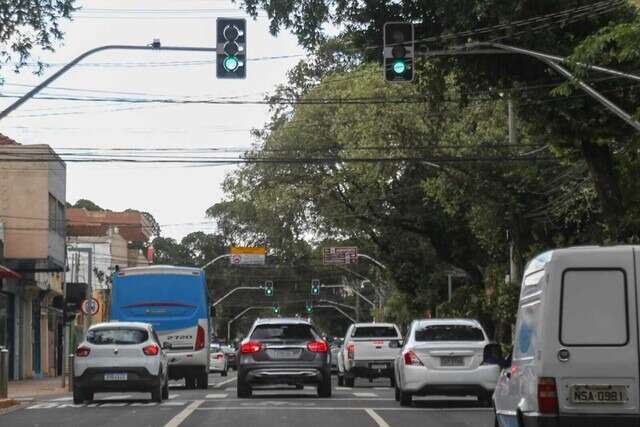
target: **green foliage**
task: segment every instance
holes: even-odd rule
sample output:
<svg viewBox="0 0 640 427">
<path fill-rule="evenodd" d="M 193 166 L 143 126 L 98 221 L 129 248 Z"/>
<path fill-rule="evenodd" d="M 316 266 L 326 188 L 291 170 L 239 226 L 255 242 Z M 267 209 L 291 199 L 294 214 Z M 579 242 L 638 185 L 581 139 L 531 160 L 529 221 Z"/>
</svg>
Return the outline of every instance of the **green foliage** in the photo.
<svg viewBox="0 0 640 427">
<path fill-rule="evenodd" d="M 88 210 L 89 211 L 101 211 L 105 210 L 90 200 L 86 199 L 78 199 L 75 204 L 74 204 L 69 207 L 78 208 L 83 208 Z"/>
<path fill-rule="evenodd" d="M 15 67 L 16 71 L 27 63 L 34 49 L 53 51 L 55 43 L 63 39 L 64 34 L 60 28 L 60 20 L 71 19 L 71 15 L 75 10 L 75 0 L 61 0 L 57 1 L 39 0 L 26 1 L 6 0 L 0 0 L 0 67 L 10 61 L 15 60 Z"/>
</svg>

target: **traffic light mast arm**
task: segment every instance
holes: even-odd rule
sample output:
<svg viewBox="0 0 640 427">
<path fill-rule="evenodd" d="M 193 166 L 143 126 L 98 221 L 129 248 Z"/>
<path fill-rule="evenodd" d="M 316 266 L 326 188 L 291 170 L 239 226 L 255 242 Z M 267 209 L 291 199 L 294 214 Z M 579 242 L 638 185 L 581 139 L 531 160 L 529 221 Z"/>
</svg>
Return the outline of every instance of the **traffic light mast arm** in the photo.
<svg viewBox="0 0 640 427">
<path fill-rule="evenodd" d="M 373 307 L 375 308 L 376 306 L 371 300 L 366 297 L 361 293 L 354 288 L 350 286 L 346 285 L 321 285 L 321 288 L 346 288 L 351 290 L 356 294 L 362 298 L 362 299 Z"/>
<path fill-rule="evenodd" d="M 230 342 L 230 332 L 231 324 L 236 320 L 241 317 L 248 312 L 252 310 L 261 309 L 268 309 L 271 307 L 259 306 L 250 306 L 245 309 L 238 314 L 227 322 L 227 342 Z"/>
<path fill-rule="evenodd" d="M 344 311 L 338 307 L 333 305 L 314 305 L 314 308 L 330 308 L 335 310 L 339 312 L 348 319 L 352 322 L 355 323 L 357 322 L 354 318 L 349 315 Z"/>
<path fill-rule="evenodd" d="M 261 286 L 255 287 L 251 287 L 243 286 L 242 287 L 238 287 L 233 289 L 223 296 L 211 304 L 211 307 L 215 307 L 232 294 L 238 291 L 243 290 L 260 290 L 265 289 Z"/>
<path fill-rule="evenodd" d="M 230 257 L 232 255 L 230 254 L 223 254 L 213 259 L 202 266 L 201 269 L 205 269 L 216 262 L 221 259 Z"/>
<path fill-rule="evenodd" d="M 169 46 L 165 47 L 155 41 L 146 46 L 126 45 L 109 45 L 97 47 L 89 50 L 80 55 L 64 66 L 59 70 L 0 112 L 0 120 L 38 93 L 85 58 L 96 53 L 107 50 L 155 50 L 178 51 L 203 52 L 217 52 L 217 48 L 199 47 L 183 47 Z"/>
</svg>

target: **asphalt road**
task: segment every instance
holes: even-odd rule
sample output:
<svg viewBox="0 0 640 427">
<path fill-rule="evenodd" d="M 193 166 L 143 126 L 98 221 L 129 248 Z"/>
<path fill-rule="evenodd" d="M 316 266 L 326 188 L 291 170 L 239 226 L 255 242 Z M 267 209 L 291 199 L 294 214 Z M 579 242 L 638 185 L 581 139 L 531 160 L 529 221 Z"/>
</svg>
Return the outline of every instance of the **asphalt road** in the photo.
<svg viewBox="0 0 640 427">
<path fill-rule="evenodd" d="M 292 388 L 274 388 L 255 390 L 252 399 L 237 399 L 234 373 L 230 372 L 229 378 L 211 374 L 209 390 L 187 390 L 179 383 L 171 384 L 170 399 L 160 404 L 150 402 L 148 394 L 130 393 L 97 393 L 95 402 L 74 406 L 70 396 L 39 397 L 35 400 L 26 400 L 21 408 L 0 416 L 0 426 L 22 427 L 43 426 L 92 426 L 142 427 L 146 426 L 189 427 L 214 425 L 218 427 L 283 427 L 292 426 L 315 427 L 393 427 L 418 426 L 441 427 L 494 427 L 494 419 L 491 409 L 480 406 L 475 398 L 449 399 L 434 397 L 417 400 L 411 408 L 402 408 L 394 399 L 393 389 L 388 386 L 388 379 L 370 383 L 366 380 L 358 380 L 354 389 L 337 387 L 334 380 L 333 396 L 328 399 L 317 398 L 315 387 L 306 387 L 303 391 Z"/>
</svg>

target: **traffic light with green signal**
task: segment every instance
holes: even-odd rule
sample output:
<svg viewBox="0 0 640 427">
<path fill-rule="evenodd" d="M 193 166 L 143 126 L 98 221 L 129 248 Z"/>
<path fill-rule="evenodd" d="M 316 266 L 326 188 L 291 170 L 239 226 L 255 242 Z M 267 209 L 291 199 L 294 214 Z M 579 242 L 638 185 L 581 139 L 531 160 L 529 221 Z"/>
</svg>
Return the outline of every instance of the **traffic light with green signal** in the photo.
<svg viewBox="0 0 640 427">
<path fill-rule="evenodd" d="M 277 304 L 276 303 L 273 307 L 273 311 L 275 315 L 280 314 L 281 310 L 280 306 Z"/>
<path fill-rule="evenodd" d="M 319 295 L 320 293 L 320 286 L 321 288 L 320 280 L 318 279 L 313 279 L 311 282 L 311 294 L 315 296 Z"/>
<path fill-rule="evenodd" d="M 412 23 L 400 22 L 385 22 L 383 30 L 383 40 L 384 74 L 386 82 L 411 82 L 414 78 L 414 51 L 415 37 L 414 26 Z"/>
<path fill-rule="evenodd" d="M 216 73 L 218 78 L 235 79 L 242 79 L 246 77 L 246 20 L 234 18 L 218 18 L 216 23 L 217 27 L 216 66 Z"/>
<path fill-rule="evenodd" d="M 313 307 L 312 303 L 307 302 L 305 308 L 306 313 L 309 314 L 313 312 Z"/>
<path fill-rule="evenodd" d="M 273 285 L 273 281 L 265 281 L 264 284 L 265 295 L 268 297 L 272 297 L 274 293 Z"/>
</svg>

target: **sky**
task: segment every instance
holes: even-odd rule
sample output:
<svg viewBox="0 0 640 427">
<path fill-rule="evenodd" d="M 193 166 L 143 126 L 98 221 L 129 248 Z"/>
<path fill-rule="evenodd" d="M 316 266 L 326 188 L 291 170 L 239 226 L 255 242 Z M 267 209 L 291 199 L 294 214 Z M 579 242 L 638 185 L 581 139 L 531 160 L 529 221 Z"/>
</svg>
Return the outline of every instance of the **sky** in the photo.
<svg viewBox="0 0 640 427">
<path fill-rule="evenodd" d="M 0 132 L 23 144 L 50 144 L 54 149 L 75 148 L 187 148 L 208 147 L 249 148 L 253 140 L 249 130 L 262 127 L 269 119 L 268 107 L 263 105 L 202 105 L 126 104 L 32 99 L 0 121 Z M 247 53 L 249 58 L 264 58 L 247 63 L 247 78 L 243 80 L 216 79 L 214 53 L 153 51 L 106 51 L 89 57 L 54 82 L 42 95 L 160 97 L 238 97 L 257 101 L 286 80 L 286 72 L 305 56 L 293 35 L 284 30 L 276 37 L 270 35 L 266 15 L 262 14 L 255 22 L 247 16 Z M 35 85 L 57 70 L 56 64 L 65 64 L 86 50 L 106 44 L 146 45 L 158 37 L 165 46 L 215 47 L 216 17 L 244 17 L 238 5 L 226 0 L 78 0 L 83 10 L 77 13 L 73 21 L 63 24 L 65 39 L 54 53 L 36 54 L 39 60 L 54 65 L 38 77 L 29 66 L 16 75 L 9 66 L 0 69 L 5 85 L 0 87 L 0 94 L 9 95 L 24 94 L 29 88 L 21 85 Z M 130 208 L 150 212 L 161 225 L 163 236 L 179 239 L 193 231 L 215 232 L 215 225 L 204 217 L 206 209 L 223 198 L 222 181 L 236 166 L 184 167 L 180 166 L 67 163 L 67 201 L 72 203 L 81 198 L 90 199 L 104 208 L 119 211 Z M 5 109 L 14 99 L 0 97 L 0 109 Z M 291 56 L 283 59 L 263 59 L 271 56 Z"/>
</svg>

